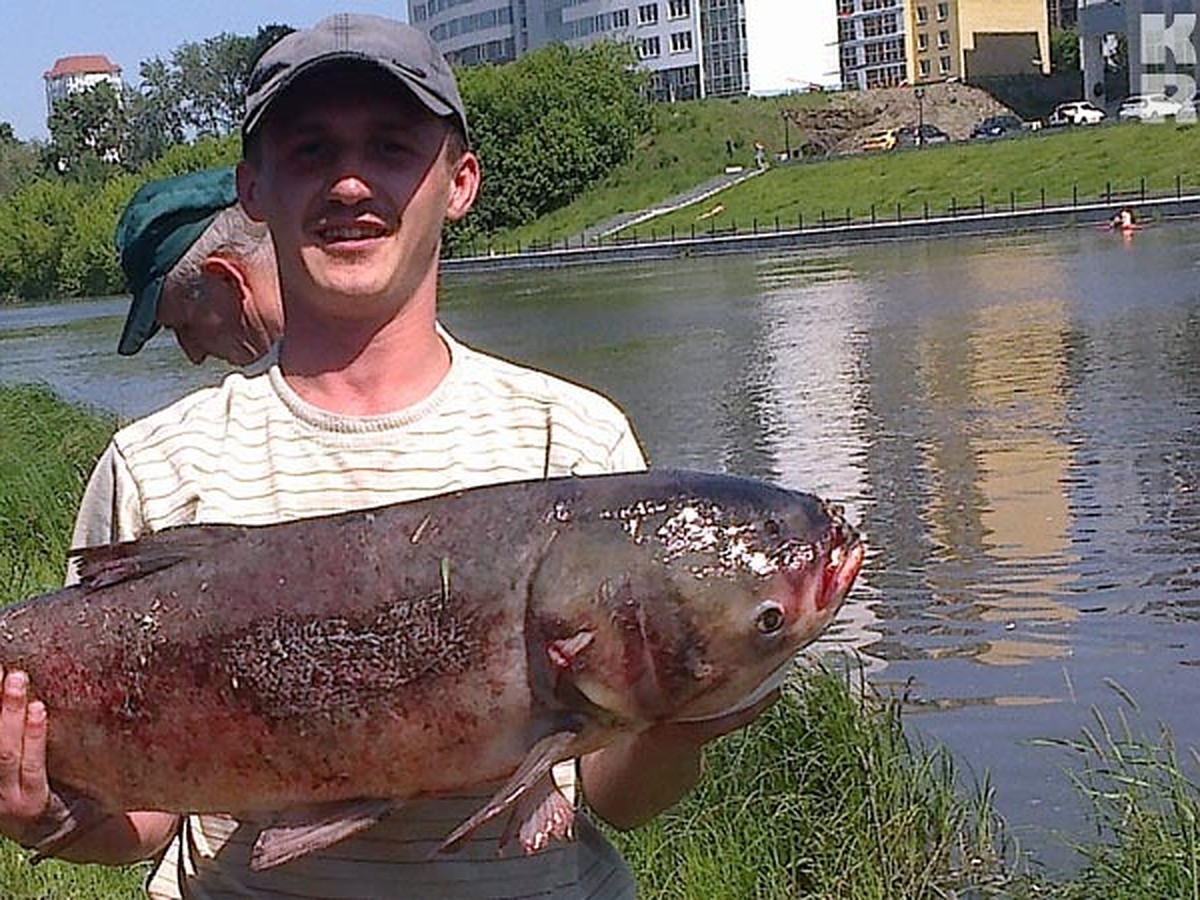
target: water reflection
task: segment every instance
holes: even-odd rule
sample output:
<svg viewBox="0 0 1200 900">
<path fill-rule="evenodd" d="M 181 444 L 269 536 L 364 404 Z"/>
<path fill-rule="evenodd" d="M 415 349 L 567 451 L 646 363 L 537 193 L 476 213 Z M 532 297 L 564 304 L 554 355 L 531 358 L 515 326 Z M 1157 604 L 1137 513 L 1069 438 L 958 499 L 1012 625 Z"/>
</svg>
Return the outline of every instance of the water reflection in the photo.
<svg viewBox="0 0 1200 900">
<path fill-rule="evenodd" d="M 1045 235 L 899 245 L 758 259 L 739 257 L 555 272 L 518 272 L 445 280 L 444 319 L 460 339 L 600 388 L 626 408 L 655 464 L 739 472 L 836 498 L 867 537 L 869 552 L 862 580 L 823 646 L 855 649 L 876 683 L 899 692 L 913 705 L 921 731 L 946 743 L 968 766 L 992 770 L 1001 807 L 1015 826 L 1070 826 L 1081 821 L 1057 759 L 1028 743 L 1030 738 L 1072 738 L 1091 722 L 1089 706 L 1112 702 L 1104 679 L 1115 678 L 1140 701 L 1145 719 L 1171 722 L 1181 746 L 1200 745 L 1200 719 L 1179 713 L 1200 703 L 1200 630 L 1200 262 L 1200 226 L 1142 231 L 1129 246 L 1084 229 Z M 190 367 L 165 337 L 131 361 L 113 355 L 123 302 L 74 310 L 0 311 L 0 380 L 48 380 L 67 395 L 133 415 L 161 405 L 222 370 Z"/>
</svg>

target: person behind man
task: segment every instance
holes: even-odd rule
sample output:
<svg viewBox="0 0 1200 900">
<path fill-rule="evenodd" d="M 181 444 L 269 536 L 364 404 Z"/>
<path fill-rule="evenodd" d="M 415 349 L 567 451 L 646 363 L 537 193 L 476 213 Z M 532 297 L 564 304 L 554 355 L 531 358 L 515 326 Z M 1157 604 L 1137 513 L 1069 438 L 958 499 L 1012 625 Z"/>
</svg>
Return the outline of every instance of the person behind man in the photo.
<svg viewBox="0 0 1200 900">
<path fill-rule="evenodd" d="M 121 355 L 135 355 L 160 326 L 172 330 L 180 347 L 192 362 L 198 364 L 211 355 L 236 365 L 247 365 L 264 356 L 284 328 L 274 254 L 266 226 L 249 218 L 237 200 L 235 172 L 231 167 L 191 173 L 146 184 L 135 193 L 123 211 L 116 228 L 116 249 L 134 297 L 117 347 Z"/>
<path fill-rule="evenodd" d="M 638 470 L 646 463 L 626 417 L 606 398 L 566 381 L 483 354 L 452 337 L 436 321 L 436 291 L 443 223 L 466 216 L 480 185 L 480 166 L 467 144 L 467 120 L 452 73 L 428 37 L 406 25 L 372 16 L 338 15 L 281 40 L 263 55 L 251 75 L 238 176 L 239 196 L 249 215 L 268 224 L 275 247 L 288 326 L 274 362 L 262 373 L 238 372 L 117 433 L 92 474 L 77 520 L 76 546 L 121 540 L 187 522 L 267 523 L 412 499 L 474 485 L 531 478 Z M 63 858 L 114 864 L 163 854 L 147 887 L 152 897 L 631 897 L 634 883 L 618 854 L 582 816 L 574 839 L 528 856 L 496 856 L 499 821 L 484 827 L 455 855 L 433 856 L 439 841 L 492 794 L 492 784 L 456 796 L 418 799 L 360 834 L 263 873 L 250 870 L 248 858 L 259 824 L 213 815 L 179 817 L 149 810 L 118 813 L 59 853 Z M 662 725 L 578 760 L 579 785 L 591 810 L 620 828 L 637 826 L 680 797 L 700 777 L 702 744 L 757 715 L 761 707 L 710 722 Z M 46 711 L 20 672 L 9 672 L 0 704 L 0 830 L 30 846 L 44 836 Z M 565 789 L 573 791 L 574 765 L 555 771 Z"/>
</svg>

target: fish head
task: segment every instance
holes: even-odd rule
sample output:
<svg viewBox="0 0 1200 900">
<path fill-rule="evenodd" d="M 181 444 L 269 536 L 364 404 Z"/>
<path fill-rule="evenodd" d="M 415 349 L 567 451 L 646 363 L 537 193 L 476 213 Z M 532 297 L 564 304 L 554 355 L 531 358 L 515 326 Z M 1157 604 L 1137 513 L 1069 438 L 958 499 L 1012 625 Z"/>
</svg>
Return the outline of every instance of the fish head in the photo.
<svg viewBox="0 0 1200 900">
<path fill-rule="evenodd" d="M 587 703 L 636 729 L 657 722 L 712 718 L 743 708 L 764 694 L 782 677 L 796 653 L 820 634 L 834 620 L 862 565 L 865 548 L 839 509 L 814 496 L 723 476 L 692 476 L 582 523 L 553 550 L 574 557 L 550 568 L 557 576 L 557 644 L 558 687 L 580 694 Z"/>
</svg>

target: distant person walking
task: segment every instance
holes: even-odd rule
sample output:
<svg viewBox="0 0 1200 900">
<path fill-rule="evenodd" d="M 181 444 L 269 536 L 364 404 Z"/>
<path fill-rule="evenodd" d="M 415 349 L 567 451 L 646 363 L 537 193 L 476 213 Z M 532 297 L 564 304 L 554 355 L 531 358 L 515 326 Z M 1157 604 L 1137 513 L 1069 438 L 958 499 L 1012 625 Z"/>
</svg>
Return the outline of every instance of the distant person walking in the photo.
<svg viewBox="0 0 1200 900">
<path fill-rule="evenodd" d="M 760 169 L 765 168 L 766 164 L 766 153 L 764 145 L 760 142 L 756 141 L 755 146 L 755 158 L 756 166 Z"/>
</svg>

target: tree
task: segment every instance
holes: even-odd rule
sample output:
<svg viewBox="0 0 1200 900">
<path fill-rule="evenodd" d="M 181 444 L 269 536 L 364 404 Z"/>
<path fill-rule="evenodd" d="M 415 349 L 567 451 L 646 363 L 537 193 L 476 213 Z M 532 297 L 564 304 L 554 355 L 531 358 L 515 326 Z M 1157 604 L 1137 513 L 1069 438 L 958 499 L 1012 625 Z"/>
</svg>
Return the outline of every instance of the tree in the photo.
<svg viewBox="0 0 1200 900">
<path fill-rule="evenodd" d="M 552 44 L 513 63 L 467 69 L 457 74 L 471 125 L 471 143 L 481 161 L 485 177 L 479 202 L 464 224 L 449 233 L 450 243 L 469 241 L 473 234 L 487 233 L 527 222 L 566 204 L 629 157 L 637 139 L 649 126 L 649 104 L 645 97 L 646 74 L 636 68 L 632 47 L 604 41 L 582 49 Z"/>
<path fill-rule="evenodd" d="M 125 142 L 125 121 L 120 96 L 109 83 L 102 82 L 84 90 L 71 93 L 54 103 L 48 122 L 51 138 L 48 150 L 48 168 L 71 176 L 77 180 L 89 181 L 98 177 L 103 180 L 105 170 L 119 162 L 122 147 Z"/>
<path fill-rule="evenodd" d="M 0 202 L 10 196 L 18 189 L 31 181 L 41 170 L 38 147 L 32 143 L 24 143 L 17 139 L 10 123 L 0 121 Z"/>
<path fill-rule="evenodd" d="M 1065 29 L 1053 28 L 1050 32 L 1051 73 L 1079 71 L 1080 66 L 1079 36 L 1076 30 L 1072 28 Z"/>
<path fill-rule="evenodd" d="M 246 86 L 256 43 L 253 37 L 223 33 L 199 43 L 190 42 L 180 45 L 172 54 L 181 119 L 198 137 L 219 137 L 238 129 L 243 115 Z"/>
</svg>

